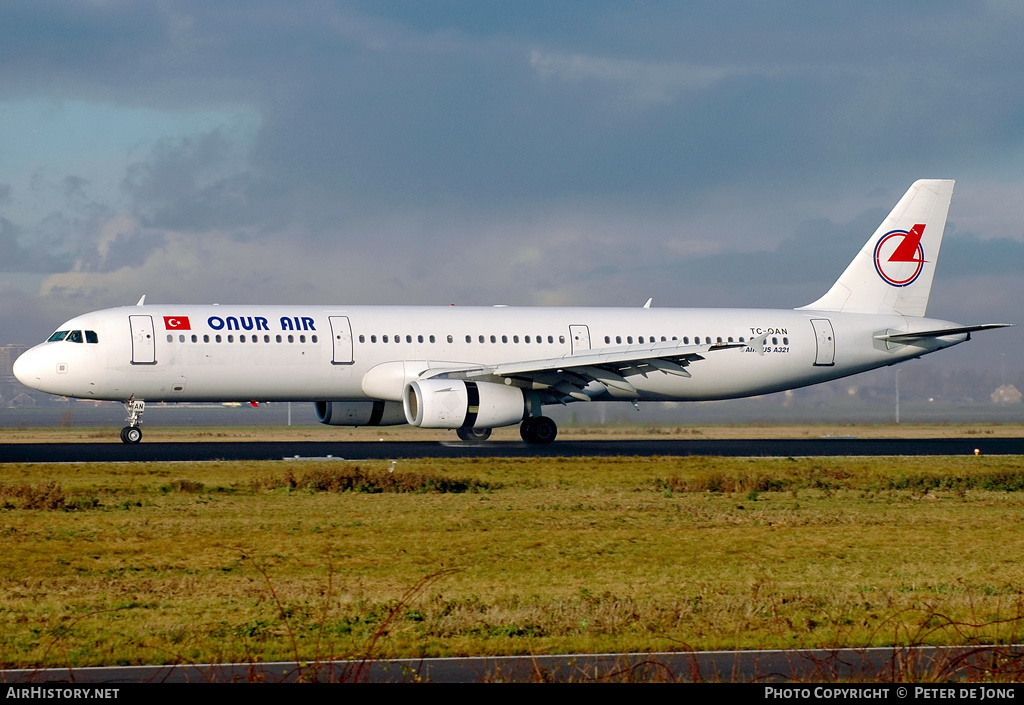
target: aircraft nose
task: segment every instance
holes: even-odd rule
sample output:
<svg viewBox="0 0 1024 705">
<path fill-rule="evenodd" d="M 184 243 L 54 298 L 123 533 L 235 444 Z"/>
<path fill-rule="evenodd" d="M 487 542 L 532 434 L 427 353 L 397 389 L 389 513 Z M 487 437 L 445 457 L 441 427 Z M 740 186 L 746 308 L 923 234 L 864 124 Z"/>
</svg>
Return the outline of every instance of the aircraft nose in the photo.
<svg viewBox="0 0 1024 705">
<path fill-rule="evenodd" d="M 20 383 L 34 389 L 38 389 L 42 381 L 43 373 L 43 361 L 36 350 L 30 349 L 19 356 L 15 361 L 13 365 L 13 374 Z"/>
</svg>

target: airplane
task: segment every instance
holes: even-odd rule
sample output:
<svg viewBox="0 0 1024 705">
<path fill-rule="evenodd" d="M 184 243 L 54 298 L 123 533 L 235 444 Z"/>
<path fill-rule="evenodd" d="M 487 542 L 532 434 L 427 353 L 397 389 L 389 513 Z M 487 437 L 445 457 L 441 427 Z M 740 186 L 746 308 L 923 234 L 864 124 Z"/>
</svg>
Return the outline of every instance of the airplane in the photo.
<svg viewBox="0 0 1024 705">
<path fill-rule="evenodd" d="M 493 428 L 518 424 L 524 442 L 543 445 L 556 439 L 557 425 L 542 412 L 547 405 L 592 401 L 698 401 L 747 397 L 807 386 L 910 360 L 969 340 L 972 333 L 1012 324 L 966 325 L 924 317 L 954 185 L 952 180 L 918 180 L 906 192 L 832 287 L 815 302 L 795 309 L 698 309 L 638 307 L 627 308 L 229 305 L 151 305 L 145 303 L 87 313 L 61 324 L 48 340 L 21 354 L 12 372 L 25 386 L 54 395 L 123 402 L 128 416 L 120 438 L 130 445 L 142 440 L 141 418 L 146 402 L 312 401 L 318 422 L 336 426 L 379 426 L 408 424 L 423 428 L 455 430 L 462 441 L 487 440 Z"/>
</svg>

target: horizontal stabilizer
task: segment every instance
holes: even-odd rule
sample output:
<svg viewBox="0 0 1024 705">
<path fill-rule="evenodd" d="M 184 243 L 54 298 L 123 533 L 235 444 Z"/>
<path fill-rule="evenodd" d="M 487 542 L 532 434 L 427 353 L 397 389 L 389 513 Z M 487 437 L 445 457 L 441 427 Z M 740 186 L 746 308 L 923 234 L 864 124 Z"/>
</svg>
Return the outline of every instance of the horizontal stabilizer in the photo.
<svg viewBox="0 0 1024 705">
<path fill-rule="evenodd" d="M 1009 324 L 1002 323 L 998 324 L 984 324 L 936 330 L 905 333 L 887 334 L 876 335 L 874 339 L 885 341 L 897 342 L 906 341 L 937 338 L 974 332 L 978 331 L 1010 327 L 1015 324 Z"/>
</svg>

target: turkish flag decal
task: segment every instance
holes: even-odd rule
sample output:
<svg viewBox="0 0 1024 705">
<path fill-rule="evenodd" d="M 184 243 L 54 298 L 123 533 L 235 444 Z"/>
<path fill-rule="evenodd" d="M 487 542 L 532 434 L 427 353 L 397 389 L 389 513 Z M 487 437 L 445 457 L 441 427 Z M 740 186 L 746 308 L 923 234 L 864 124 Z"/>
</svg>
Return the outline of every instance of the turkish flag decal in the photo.
<svg viewBox="0 0 1024 705">
<path fill-rule="evenodd" d="M 186 316 L 164 316 L 165 329 L 170 330 L 191 330 L 189 318 Z"/>
</svg>

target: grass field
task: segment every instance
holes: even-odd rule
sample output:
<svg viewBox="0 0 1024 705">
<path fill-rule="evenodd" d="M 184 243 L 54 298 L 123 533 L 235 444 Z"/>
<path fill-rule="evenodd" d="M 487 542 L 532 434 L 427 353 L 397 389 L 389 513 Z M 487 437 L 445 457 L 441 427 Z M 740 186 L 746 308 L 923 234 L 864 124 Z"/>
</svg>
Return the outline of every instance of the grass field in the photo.
<svg viewBox="0 0 1024 705">
<path fill-rule="evenodd" d="M 402 461 L 391 470 L 388 463 L 315 462 L 4 465 L 0 482 L 0 664 L 10 667 L 408 656 L 1019 642 L 1024 612 L 1024 458 L 972 457 L 796 459 L 653 458 Z"/>
</svg>

